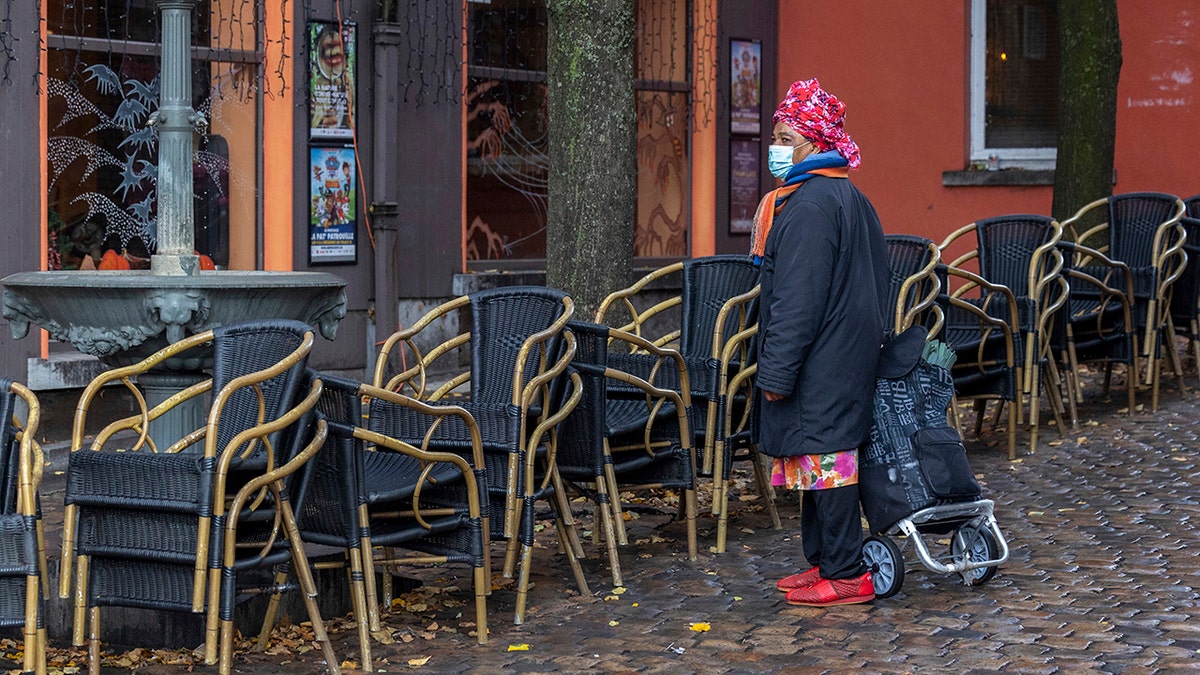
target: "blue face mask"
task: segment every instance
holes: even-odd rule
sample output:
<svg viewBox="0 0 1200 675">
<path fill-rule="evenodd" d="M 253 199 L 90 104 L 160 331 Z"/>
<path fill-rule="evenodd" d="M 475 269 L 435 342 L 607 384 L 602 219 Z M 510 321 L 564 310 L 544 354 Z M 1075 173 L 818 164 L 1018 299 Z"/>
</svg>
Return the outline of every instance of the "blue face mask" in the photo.
<svg viewBox="0 0 1200 675">
<path fill-rule="evenodd" d="M 768 162 L 768 168 L 773 175 L 781 180 L 785 178 L 788 172 L 793 165 L 792 158 L 795 148 L 796 147 L 783 145 L 769 145 Z"/>
</svg>

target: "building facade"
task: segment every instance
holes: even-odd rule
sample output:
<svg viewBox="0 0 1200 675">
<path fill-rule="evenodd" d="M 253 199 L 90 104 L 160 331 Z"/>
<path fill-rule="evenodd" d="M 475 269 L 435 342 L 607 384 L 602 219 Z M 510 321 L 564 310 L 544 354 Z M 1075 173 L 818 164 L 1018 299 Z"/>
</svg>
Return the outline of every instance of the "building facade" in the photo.
<svg viewBox="0 0 1200 675">
<path fill-rule="evenodd" d="M 208 119 L 194 161 L 197 250 L 225 269 L 324 270 L 348 279 L 349 308 L 335 344 L 319 342 L 313 361 L 319 368 L 357 373 L 370 364 L 376 343 L 448 296 L 498 283 L 538 281 L 545 249 L 546 147 L 546 0 L 197 0 L 193 16 L 193 105 Z M 848 129 L 863 149 L 864 167 L 852 177 L 875 202 L 887 231 L 940 236 L 975 218 L 1013 212 L 1049 212 L 1052 183 L 1057 52 L 1055 0 L 941 0 L 905 5 L 856 0 L 830 4 L 796 0 L 636 0 L 635 80 L 638 127 L 638 177 L 635 267 L 649 268 L 684 257 L 747 250 L 753 207 L 772 181 L 764 166 L 773 106 L 792 80 L 816 76 L 848 104 Z M 6 206 L 0 273 L 96 266 L 110 249 L 137 267 L 153 239 L 156 174 L 153 133 L 144 125 L 157 103 L 157 0 L 7 0 L 8 22 L 0 30 L 0 147 L 6 158 L 0 196 Z M 1157 190 L 1185 195 L 1200 192 L 1200 169 L 1194 159 L 1197 9 L 1187 0 L 1166 0 L 1148 5 L 1119 1 L 1124 50 L 1114 191 Z M 0 326 L 2 373 L 49 388 L 80 384 L 70 349 L 33 337 L 16 341 Z"/>
</svg>

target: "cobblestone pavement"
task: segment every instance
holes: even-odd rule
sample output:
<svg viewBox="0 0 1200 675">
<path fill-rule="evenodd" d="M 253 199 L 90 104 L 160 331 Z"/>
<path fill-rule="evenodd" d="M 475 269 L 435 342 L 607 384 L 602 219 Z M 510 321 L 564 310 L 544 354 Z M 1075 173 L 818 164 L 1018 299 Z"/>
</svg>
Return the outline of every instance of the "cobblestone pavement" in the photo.
<svg viewBox="0 0 1200 675">
<path fill-rule="evenodd" d="M 900 594 L 871 604 L 824 609 L 789 607 L 774 587 L 775 580 L 801 568 L 798 509 L 787 496 L 778 500 L 785 530 L 773 530 L 765 513 L 747 491 L 732 517 L 727 554 L 706 551 L 715 540 L 715 522 L 706 516 L 701 523 L 702 554 L 697 562 L 687 561 L 682 527 L 663 514 L 645 513 L 631 523 L 631 539 L 643 542 L 623 549 L 625 588 L 613 590 L 603 550 L 587 542 L 585 567 L 593 595 L 581 598 L 549 531 L 540 534 L 547 547 L 535 551 L 534 582 L 526 624 L 512 625 L 513 591 L 501 587 L 490 598 L 491 639 L 481 647 L 472 636 L 469 573 L 451 568 L 426 576 L 424 600 L 385 616 L 391 644 L 374 644 L 375 669 L 390 672 L 489 673 L 493 672 L 834 673 L 986 672 L 1043 673 L 1200 673 L 1200 613 L 1195 590 L 1200 581 L 1200 544 L 1196 533 L 1200 495 L 1196 458 L 1200 395 L 1165 388 L 1160 411 L 1140 410 L 1122 415 L 1123 391 L 1115 386 L 1113 402 L 1091 398 L 1080 407 L 1081 424 L 1063 439 L 1049 426 L 1035 455 L 1025 445 L 1015 463 L 1004 458 L 1002 428 L 967 440 L 969 456 L 1011 547 L 1011 558 L 987 585 L 967 588 L 955 577 L 933 573 L 906 551 L 907 576 Z M 236 655 L 236 673 L 320 673 L 319 651 L 273 655 Z M 346 621 L 335 621 L 334 648 L 340 658 L 358 661 L 357 637 Z M 191 671 L 185 666 L 149 665 L 138 672 L 164 675 Z M 444 585 L 462 588 L 430 596 Z M 194 672 L 216 672 L 199 665 Z"/>
</svg>

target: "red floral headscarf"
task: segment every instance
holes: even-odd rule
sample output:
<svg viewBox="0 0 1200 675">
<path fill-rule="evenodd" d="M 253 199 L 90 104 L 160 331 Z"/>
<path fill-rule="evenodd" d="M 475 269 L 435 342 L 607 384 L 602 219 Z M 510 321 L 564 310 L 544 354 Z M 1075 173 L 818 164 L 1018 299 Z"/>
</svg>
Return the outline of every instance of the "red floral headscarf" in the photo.
<svg viewBox="0 0 1200 675">
<path fill-rule="evenodd" d="M 817 79 L 813 79 L 794 82 L 772 117 L 776 123 L 782 122 L 810 141 L 821 152 L 835 150 L 848 161 L 850 168 L 857 168 L 861 163 L 859 148 L 844 130 L 845 114 L 845 105 L 833 95 L 822 89 Z"/>
</svg>

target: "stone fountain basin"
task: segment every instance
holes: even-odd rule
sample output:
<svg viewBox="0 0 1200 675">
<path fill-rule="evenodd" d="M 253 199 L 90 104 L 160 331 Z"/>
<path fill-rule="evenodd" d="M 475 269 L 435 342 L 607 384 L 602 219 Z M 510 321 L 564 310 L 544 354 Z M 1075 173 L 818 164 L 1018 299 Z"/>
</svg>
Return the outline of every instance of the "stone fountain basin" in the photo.
<svg viewBox="0 0 1200 675">
<path fill-rule="evenodd" d="M 112 367 L 130 365 L 187 336 L 224 325 L 264 319 L 294 319 L 315 326 L 326 339 L 333 340 L 346 310 L 345 280 L 333 274 L 314 272 L 204 271 L 198 276 L 162 276 L 143 270 L 124 271 L 65 271 L 16 273 L 3 278 L 3 315 L 9 322 L 13 338 L 25 338 L 32 324 L 44 328 L 58 341 L 70 343 L 83 353 L 94 355 Z M 168 369 L 197 370 L 208 366 L 209 354 L 170 363 Z"/>
</svg>

